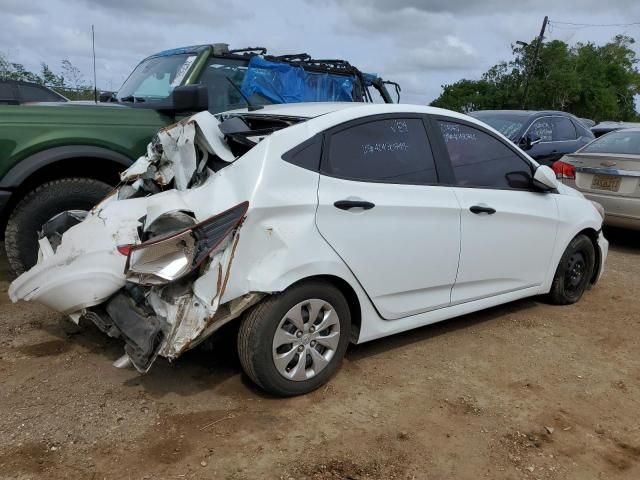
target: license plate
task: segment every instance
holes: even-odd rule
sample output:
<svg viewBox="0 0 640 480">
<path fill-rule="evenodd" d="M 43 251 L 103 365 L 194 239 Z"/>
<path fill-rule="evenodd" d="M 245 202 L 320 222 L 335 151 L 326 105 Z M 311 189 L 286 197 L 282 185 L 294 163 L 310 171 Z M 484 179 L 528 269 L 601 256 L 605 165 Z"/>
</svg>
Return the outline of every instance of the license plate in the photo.
<svg viewBox="0 0 640 480">
<path fill-rule="evenodd" d="M 621 178 L 620 176 L 598 175 L 594 175 L 591 186 L 591 190 L 592 189 L 604 190 L 617 192 L 620 188 Z"/>
</svg>

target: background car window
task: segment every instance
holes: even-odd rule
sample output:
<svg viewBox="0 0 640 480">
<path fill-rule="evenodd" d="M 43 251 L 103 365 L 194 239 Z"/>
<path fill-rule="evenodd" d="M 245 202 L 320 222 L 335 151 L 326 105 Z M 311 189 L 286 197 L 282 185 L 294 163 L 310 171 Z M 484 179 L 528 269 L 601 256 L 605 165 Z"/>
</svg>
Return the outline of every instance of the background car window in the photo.
<svg viewBox="0 0 640 480">
<path fill-rule="evenodd" d="M 553 141 L 564 141 L 575 140 L 577 137 L 576 130 L 571 120 L 565 117 L 553 117 Z"/>
<path fill-rule="evenodd" d="M 593 141 L 579 151 L 581 153 L 606 153 L 632 155 L 640 155 L 640 131 L 628 131 L 622 130 L 612 132 Z"/>
<path fill-rule="evenodd" d="M 61 101 L 60 97 L 57 96 L 46 89 L 37 86 L 25 85 L 19 85 L 18 87 L 20 91 L 21 99 L 24 102 L 42 102 Z"/>
<path fill-rule="evenodd" d="M 456 184 L 462 186 L 470 186 L 494 188 L 522 188 L 528 185 L 527 179 L 531 176 L 531 166 L 501 141 L 486 133 L 475 128 L 452 122 L 438 121 L 445 142 L 456 179 Z"/>
<path fill-rule="evenodd" d="M 553 141 L 553 119 L 550 117 L 545 117 L 536 120 L 530 127 L 529 132 L 534 133 L 540 137 L 542 142 L 549 142 Z"/>
<path fill-rule="evenodd" d="M 421 119 L 389 119 L 369 122 L 343 130 L 331 136 L 326 173 L 343 178 L 358 180 L 378 182 L 416 184 L 429 184 L 438 183 L 433 156 L 424 125 Z"/>
<path fill-rule="evenodd" d="M 573 122 L 577 132 L 577 137 L 595 138 L 592 132 L 584 125 L 580 122 L 574 120 Z"/>
<path fill-rule="evenodd" d="M 15 96 L 13 85 L 9 83 L 4 83 L 0 82 L 0 103 L 12 103 L 17 101 L 17 97 L 16 99 Z"/>
</svg>

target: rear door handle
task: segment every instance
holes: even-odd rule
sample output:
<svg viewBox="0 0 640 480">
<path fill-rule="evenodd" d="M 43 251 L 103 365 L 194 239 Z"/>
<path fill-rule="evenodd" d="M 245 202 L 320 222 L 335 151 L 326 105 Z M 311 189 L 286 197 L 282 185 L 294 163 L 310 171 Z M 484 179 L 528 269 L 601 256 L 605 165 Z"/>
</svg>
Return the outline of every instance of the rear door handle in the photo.
<svg viewBox="0 0 640 480">
<path fill-rule="evenodd" d="M 374 208 L 375 204 L 367 201 L 357 200 L 339 200 L 334 203 L 334 206 L 339 209 L 345 210 L 349 210 L 353 208 L 361 208 L 367 210 Z"/>
<path fill-rule="evenodd" d="M 475 205 L 470 207 L 470 211 L 475 214 L 487 213 L 487 214 L 491 215 L 497 212 L 495 209 L 487 206 Z"/>
</svg>

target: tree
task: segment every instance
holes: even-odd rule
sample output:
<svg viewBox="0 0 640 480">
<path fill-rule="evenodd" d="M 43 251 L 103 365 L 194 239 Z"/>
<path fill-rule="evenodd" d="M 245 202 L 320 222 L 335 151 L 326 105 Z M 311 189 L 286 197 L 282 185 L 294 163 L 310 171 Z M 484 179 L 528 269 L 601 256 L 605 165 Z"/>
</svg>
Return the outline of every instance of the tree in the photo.
<svg viewBox="0 0 640 480">
<path fill-rule="evenodd" d="M 41 64 L 41 69 L 40 78 L 43 84 L 51 87 L 64 88 L 65 84 L 64 76 L 60 74 L 56 75 L 48 66 L 48 65 L 43 62 Z"/>
<path fill-rule="evenodd" d="M 466 112 L 476 109 L 521 109 L 525 79 L 527 74 L 531 75 L 527 107 L 539 110 L 545 109 L 562 110 L 596 120 L 634 120 L 638 118 L 634 103 L 634 95 L 640 94 L 640 74 L 637 68 L 638 60 L 631 47 L 635 41 L 630 37 L 620 35 L 601 47 L 591 43 L 579 43 L 573 46 L 557 40 L 541 44 L 537 63 L 532 63 L 535 41 L 525 46 L 512 46 L 513 59 L 508 62 L 500 62 L 483 74 L 481 80 L 461 80 L 455 83 L 443 86 L 443 93 L 430 105 Z"/>
</svg>

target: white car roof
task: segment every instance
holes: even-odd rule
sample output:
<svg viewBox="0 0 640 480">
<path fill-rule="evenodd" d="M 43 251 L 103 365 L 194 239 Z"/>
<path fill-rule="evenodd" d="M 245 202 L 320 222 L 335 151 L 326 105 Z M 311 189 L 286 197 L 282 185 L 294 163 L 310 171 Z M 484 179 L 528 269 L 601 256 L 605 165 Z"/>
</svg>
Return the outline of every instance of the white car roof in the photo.
<svg viewBox="0 0 640 480">
<path fill-rule="evenodd" d="M 312 118 L 339 111 L 352 110 L 357 110 L 359 116 L 389 113 L 413 113 L 440 114 L 455 118 L 463 119 L 473 123 L 482 123 L 476 119 L 453 111 L 427 106 L 411 104 L 383 104 L 356 102 L 309 102 L 305 103 L 295 103 L 266 105 L 261 109 L 250 111 L 246 108 L 222 112 L 226 114 L 249 113 L 252 115 L 277 115 Z"/>
</svg>

